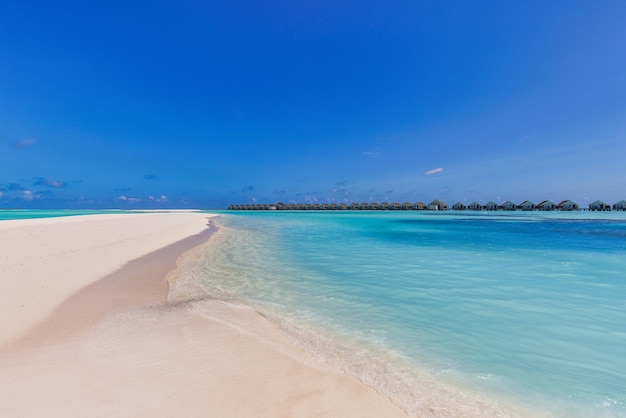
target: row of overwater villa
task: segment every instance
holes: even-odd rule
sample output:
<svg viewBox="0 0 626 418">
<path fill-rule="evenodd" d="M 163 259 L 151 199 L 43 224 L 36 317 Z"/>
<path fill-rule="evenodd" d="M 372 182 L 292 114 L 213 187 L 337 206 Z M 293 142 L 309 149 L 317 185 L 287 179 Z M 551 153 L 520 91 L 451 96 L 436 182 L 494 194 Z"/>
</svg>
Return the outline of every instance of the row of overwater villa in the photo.
<svg viewBox="0 0 626 418">
<path fill-rule="evenodd" d="M 468 205 L 458 202 L 450 206 L 437 198 L 428 204 L 421 202 L 412 203 L 408 202 L 385 202 L 381 203 L 373 202 L 353 203 L 349 204 L 345 203 L 287 203 L 280 202 L 273 204 L 255 204 L 229 205 L 228 210 L 450 210 L 465 210 L 508 211 L 576 211 L 580 210 L 599 211 L 626 211 L 626 200 L 622 200 L 611 205 L 599 200 L 590 203 L 588 209 L 580 208 L 578 204 L 570 200 L 565 200 L 557 204 L 549 200 L 545 200 L 537 204 L 528 200 L 518 204 L 511 201 L 507 201 L 501 204 L 490 201 L 485 204 L 474 202 Z"/>
</svg>

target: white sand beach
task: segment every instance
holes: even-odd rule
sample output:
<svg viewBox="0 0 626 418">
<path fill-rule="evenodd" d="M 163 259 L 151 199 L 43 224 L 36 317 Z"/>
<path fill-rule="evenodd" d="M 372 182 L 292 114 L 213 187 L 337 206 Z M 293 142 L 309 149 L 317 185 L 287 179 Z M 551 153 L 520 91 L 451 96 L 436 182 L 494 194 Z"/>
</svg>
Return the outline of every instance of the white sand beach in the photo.
<svg viewBox="0 0 626 418">
<path fill-rule="evenodd" d="M 171 272 L 182 254 L 210 238 L 210 215 L 192 212 L 99 215 L 0 222 L 0 306 L 4 307 L 0 321 L 0 415 L 7 417 L 74 416 L 296 416 L 379 417 L 406 416 L 402 410 L 354 378 L 312 357 L 292 344 L 268 321 L 251 308 L 215 300 L 167 302 L 167 278 L 176 279 Z"/>
</svg>

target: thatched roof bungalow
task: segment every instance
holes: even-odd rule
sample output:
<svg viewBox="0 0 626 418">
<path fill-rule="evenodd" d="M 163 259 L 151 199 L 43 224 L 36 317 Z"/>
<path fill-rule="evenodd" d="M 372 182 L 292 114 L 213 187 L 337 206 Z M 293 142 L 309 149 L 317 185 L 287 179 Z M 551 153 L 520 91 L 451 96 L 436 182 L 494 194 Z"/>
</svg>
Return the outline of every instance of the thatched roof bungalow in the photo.
<svg viewBox="0 0 626 418">
<path fill-rule="evenodd" d="M 417 202 L 413 204 L 413 209 L 416 210 L 426 210 L 427 208 L 427 206 L 422 202 Z"/>
<path fill-rule="evenodd" d="M 456 202 L 452 207 L 453 210 L 465 210 L 468 208 L 464 204 L 460 202 Z"/>
<path fill-rule="evenodd" d="M 428 206 L 428 210 L 446 210 L 448 209 L 448 205 L 444 202 L 438 199 L 434 199 Z"/>
<path fill-rule="evenodd" d="M 413 206 L 411 202 L 403 202 L 400 208 L 403 210 L 412 210 L 413 208 Z"/>
<path fill-rule="evenodd" d="M 314 203 L 313 206 L 313 210 L 319 210 L 321 209 L 321 205 L 318 203 Z"/>
<path fill-rule="evenodd" d="M 374 202 L 370 203 L 370 209 L 373 210 L 378 210 L 379 208 L 379 204 L 377 202 Z"/>
<path fill-rule="evenodd" d="M 599 200 L 597 200 L 589 204 L 589 210 L 592 211 L 609 211 L 611 210 L 611 206 Z"/>
<path fill-rule="evenodd" d="M 616 202 L 613 206 L 613 210 L 620 211 L 626 211 L 626 200 L 622 200 L 618 202 Z"/>
<path fill-rule="evenodd" d="M 389 210 L 390 208 L 390 207 L 389 203 L 385 202 L 381 203 L 381 204 L 379 209 L 384 210 Z"/>
<path fill-rule="evenodd" d="M 482 210 L 483 208 L 483 206 L 477 202 L 472 202 L 472 203 L 468 205 L 468 209 L 471 210 Z"/>
<path fill-rule="evenodd" d="M 526 200 L 518 205 L 519 210 L 530 211 L 535 210 L 536 206 L 532 201 Z"/>
<path fill-rule="evenodd" d="M 371 204 L 368 202 L 362 202 L 361 205 L 361 209 L 364 210 L 371 210 Z"/>
<path fill-rule="evenodd" d="M 357 202 L 354 202 L 350 204 L 349 208 L 352 210 L 360 210 L 361 208 L 361 204 Z"/>
<path fill-rule="evenodd" d="M 330 205 L 327 203 L 325 203 L 321 205 L 320 210 L 328 210 L 330 209 Z"/>
<path fill-rule="evenodd" d="M 346 210 L 348 209 L 348 205 L 345 203 L 341 203 L 338 205 L 338 209 L 341 210 Z"/>
<path fill-rule="evenodd" d="M 400 210 L 401 208 L 401 204 L 398 202 L 392 202 L 390 205 L 390 209 L 393 210 Z"/>
</svg>

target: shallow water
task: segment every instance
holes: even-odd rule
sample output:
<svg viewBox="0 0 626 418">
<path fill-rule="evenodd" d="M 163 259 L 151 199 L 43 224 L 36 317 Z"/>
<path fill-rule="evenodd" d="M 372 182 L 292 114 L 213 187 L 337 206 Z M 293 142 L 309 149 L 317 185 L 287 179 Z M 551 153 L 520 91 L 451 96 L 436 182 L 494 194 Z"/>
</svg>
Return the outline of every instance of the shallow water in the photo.
<svg viewBox="0 0 626 418">
<path fill-rule="evenodd" d="M 219 244 L 210 247 L 194 274 L 200 284 L 212 297 L 239 300 L 264 312 L 298 344 L 357 377 L 414 414 L 435 410 L 471 416 L 524 415 L 523 405 L 533 407 L 529 415 L 626 417 L 626 213 L 424 213 L 406 212 L 360 213 L 244 212 L 222 216 Z"/>
<path fill-rule="evenodd" d="M 119 210 L 69 210 L 65 209 L 59 210 L 44 210 L 22 209 L 0 209 L 0 221 L 5 220 L 27 219 L 46 218 L 84 215 L 112 213 L 133 213 L 131 212 L 126 212 Z"/>
</svg>

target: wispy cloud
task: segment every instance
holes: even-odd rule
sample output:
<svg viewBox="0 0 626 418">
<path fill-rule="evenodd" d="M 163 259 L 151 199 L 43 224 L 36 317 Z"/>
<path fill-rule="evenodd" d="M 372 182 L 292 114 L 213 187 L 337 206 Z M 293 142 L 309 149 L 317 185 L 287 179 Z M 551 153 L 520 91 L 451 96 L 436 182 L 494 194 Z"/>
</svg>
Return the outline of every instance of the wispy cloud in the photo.
<svg viewBox="0 0 626 418">
<path fill-rule="evenodd" d="M 34 145 L 38 142 L 38 139 L 32 138 L 26 138 L 13 143 L 11 146 L 15 149 L 20 149 L 27 148 Z"/>
<path fill-rule="evenodd" d="M 66 187 L 66 183 L 61 181 L 51 179 L 47 179 L 39 177 L 32 185 L 39 186 L 57 188 L 64 188 Z"/>
<path fill-rule="evenodd" d="M 272 193 L 275 195 L 283 195 L 287 192 L 283 189 L 277 189 Z"/>
<path fill-rule="evenodd" d="M 374 158 L 380 156 L 380 151 L 376 150 L 367 150 L 369 151 L 364 151 L 361 153 L 362 155 L 367 157 Z"/>
<path fill-rule="evenodd" d="M 332 190 L 331 188 L 331 193 L 337 193 L 347 195 L 345 196 L 349 195 L 349 191 L 347 189 L 343 188 L 333 188 Z"/>
<path fill-rule="evenodd" d="M 116 201 L 121 202 L 134 203 L 138 203 L 142 201 L 142 199 L 133 197 L 128 197 L 124 195 L 122 195 L 118 197 L 117 196 Z"/>
<path fill-rule="evenodd" d="M 156 179 L 156 175 L 154 174 L 145 174 L 144 177 L 145 180 L 152 180 Z"/>
<path fill-rule="evenodd" d="M 26 201 L 32 201 L 35 197 L 32 191 L 28 190 L 24 190 L 23 193 L 23 199 Z"/>
<path fill-rule="evenodd" d="M 149 195 L 148 200 L 158 203 L 164 203 L 168 201 L 168 197 L 164 195 L 159 196 L 161 197 L 150 196 Z"/>
<path fill-rule="evenodd" d="M 444 171 L 444 168 L 439 167 L 439 168 L 432 169 L 425 172 L 424 171 L 424 175 L 432 175 L 440 173 Z"/>
<path fill-rule="evenodd" d="M 251 185 L 247 185 L 249 186 L 244 186 L 241 190 L 242 192 L 247 193 L 252 192 L 254 191 L 254 187 Z"/>
</svg>

